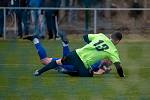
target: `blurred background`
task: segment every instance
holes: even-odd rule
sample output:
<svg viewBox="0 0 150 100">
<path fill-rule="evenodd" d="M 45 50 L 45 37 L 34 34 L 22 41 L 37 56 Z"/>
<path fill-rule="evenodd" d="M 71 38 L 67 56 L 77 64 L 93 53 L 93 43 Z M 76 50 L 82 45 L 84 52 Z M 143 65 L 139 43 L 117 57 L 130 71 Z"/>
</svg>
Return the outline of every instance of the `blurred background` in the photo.
<svg viewBox="0 0 150 100">
<path fill-rule="evenodd" d="M 0 0 L 0 100 L 150 100 L 150 85 L 149 87 L 150 79 L 150 53 L 149 55 L 150 47 L 150 0 Z M 102 33 L 109 34 L 114 31 L 119 31 L 123 32 L 124 37 L 120 44 L 117 46 L 121 59 L 122 64 L 126 77 L 124 80 L 120 79 L 116 73 L 115 67 L 112 66 L 112 70 L 110 74 L 105 74 L 100 76 L 96 76 L 92 78 L 88 78 L 70 77 L 70 76 L 58 73 L 54 70 L 46 73 L 40 77 L 35 78 L 32 74 L 35 70 L 43 66 L 39 60 L 39 58 L 32 43 L 22 39 L 25 35 L 35 34 L 39 35 L 43 40 L 41 42 L 47 52 L 47 55 L 51 57 L 62 58 L 62 46 L 61 41 L 55 41 L 59 39 L 58 33 L 61 31 L 66 32 L 69 40 L 71 50 L 84 46 L 82 38 L 83 34 L 104 32 Z"/>
<path fill-rule="evenodd" d="M 43 39 L 55 39 L 59 38 L 58 33 L 60 31 L 64 31 L 68 33 L 69 34 L 76 34 L 85 33 L 83 34 L 91 33 L 95 33 L 102 32 L 106 33 L 106 34 L 116 30 L 122 31 L 126 34 L 149 34 L 150 28 L 150 12 L 149 14 L 150 1 L 148 0 L 118 0 L 104 0 L 0 0 L 0 37 L 3 39 L 12 39 L 21 38 L 25 35 L 32 34 L 36 34 L 40 35 Z M 130 9 L 122 10 L 116 10 L 118 8 L 128 8 Z M 115 10 L 106 10 L 105 8 L 115 8 Z M 133 10 L 130 8 L 138 8 L 138 10 Z M 51 10 L 48 8 L 60 8 L 58 9 L 51 9 Z M 38 8 L 36 9 L 31 9 L 33 8 Z M 144 11 L 144 8 L 148 8 L 146 9 Z M 79 9 L 74 9 L 74 8 L 78 8 Z M 41 9 L 44 8 L 46 9 Z M 65 8 L 67 9 L 62 9 Z"/>
</svg>

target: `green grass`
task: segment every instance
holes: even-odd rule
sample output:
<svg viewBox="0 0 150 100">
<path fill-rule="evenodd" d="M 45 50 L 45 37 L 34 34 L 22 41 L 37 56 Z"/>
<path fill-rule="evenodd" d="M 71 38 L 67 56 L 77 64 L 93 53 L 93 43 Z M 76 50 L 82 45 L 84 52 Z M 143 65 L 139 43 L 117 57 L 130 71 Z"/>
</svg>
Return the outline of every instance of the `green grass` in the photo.
<svg viewBox="0 0 150 100">
<path fill-rule="evenodd" d="M 1 39 L 0 44 L 0 100 L 109 100 L 107 99 L 115 100 L 150 100 L 150 85 L 149 87 L 150 79 L 150 42 L 146 42 L 142 41 L 138 42 L 123 42 L 118 45 L 123 67 L 126 75 L 126 79 L 120 79 L 116 73 L 116 69 L 112 66 L 113 70 L 110 74 L 99 76 L 95 76 L 91 78 L 72 77 L 58 73 L 55 71 L 49 71 L 39 77 L 32 76 L 33 71 L 41 67 L 39 59 L 33 46 L 30 42 L 26 41 L 2 41 Z M 61 57 L 61 43 L 58 41 L 42 41 L 43 44 L 47 52 L 50 57 Z M 72 37 L 70 47 L 74 49 L 83 45 L 80 39 L 73 39 Z"/>
</svg>

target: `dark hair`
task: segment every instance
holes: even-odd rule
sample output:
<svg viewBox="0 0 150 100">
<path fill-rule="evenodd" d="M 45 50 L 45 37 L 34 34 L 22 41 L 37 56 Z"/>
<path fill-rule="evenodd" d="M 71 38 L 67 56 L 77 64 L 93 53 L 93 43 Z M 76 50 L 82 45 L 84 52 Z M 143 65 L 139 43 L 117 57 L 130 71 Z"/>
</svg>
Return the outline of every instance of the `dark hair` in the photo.
<svg viewBox="0 0 150 100">
<path fill-rule="evenodd" d="M 111 34 L 111 38 L 115 40 L 119 40 L 119 42 L 122 38 L 122 33 L 120 32 L 114 32 Z"/>
</svg>

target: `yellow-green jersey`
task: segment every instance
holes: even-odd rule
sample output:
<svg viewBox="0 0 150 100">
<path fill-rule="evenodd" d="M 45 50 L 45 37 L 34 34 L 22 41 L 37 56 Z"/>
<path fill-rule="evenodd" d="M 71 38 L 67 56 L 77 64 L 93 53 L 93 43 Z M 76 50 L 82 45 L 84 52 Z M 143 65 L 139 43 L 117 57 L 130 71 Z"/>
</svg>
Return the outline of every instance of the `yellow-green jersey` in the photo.
<svg viewBox="0 0 150 100">
<path fill-rule="evenodd" d="M 91 64 L 92 65 L 97 62 L 101 60 L 108 59 L 112 61 L 114 63 L 116 62 L 120 62 L 120 60 L 118 52 L 115 46 L 109 38 L 102 33 L 98 33 L 100 34 L 88 34 L 88 40 L 90 41 L 89 44 L 88 44 L 81 48 L 76 50 L 76 52 L 80 58 L 83 62 L 86 68 L 91 68 Z"/>
</svg>

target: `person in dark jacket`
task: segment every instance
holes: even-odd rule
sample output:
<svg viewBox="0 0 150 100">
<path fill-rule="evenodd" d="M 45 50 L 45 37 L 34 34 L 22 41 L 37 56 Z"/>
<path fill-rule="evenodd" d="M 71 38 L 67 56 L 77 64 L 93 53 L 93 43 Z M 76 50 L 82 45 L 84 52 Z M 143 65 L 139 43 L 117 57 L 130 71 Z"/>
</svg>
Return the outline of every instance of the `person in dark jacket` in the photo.
<svg viewBox="0 0 150 100">
<path fill-rule="evenodd" d="M 0 9 L 0 37 L 2 37 L 4 33 L 4 10 L 2 9 Z M 0 7 L 7 7 L 9 0 L 0 0 Z"/>
<path fill-rule="evenodd" d="M 15 11 L 17 20 L 18 32 L 18 37 L 21 38 L 22 38 L 23 35 L 28 35 L 29 33 L 28 17 L 28 11 L 25 9 L 16 9 Z M 15 3 L 10 6 L 19 7 L 26 7 L 27 5 L 27 0 L 16 0 L 13 2 Z"/>
<path fill-rule="evenodd" d="M 45 33 L 40 31 L 40 27 L 39 27 L 41 23 L 45 23 L 43 22 L 41 22 L 39 21 L 44 19 L 41 19 L 41 15 L 40 17 L 41 13 L 42 10 L 34 9 L 35 10 L 31 10 L 31 14 L 32 22 L 34 26 L 33 33 L 37 35 L 39 35 L 39 36 L 44 38 L 46 36 L 44 35 Z M 29 7 L 41 7 L 42 1 L 43 0 L 29 0 Z M 42 18 L 43 18 L 43 17 L 42 16 Z"/>
<path fill-rule="evenodd" d="M 57 23 L 58 19 L 58 16 L 59 12 L 58 14 L 59 10 L 45 10 L 45 16 L 47 24 L 48 34 L 49 35 L 49 39 L 55 38 L 56 40 L 58 37 L 58 21 Z M 45 7 L 60 7 L 61 3 L 61 0 L 43 0 L 42 6 Z"/>
</svg>

